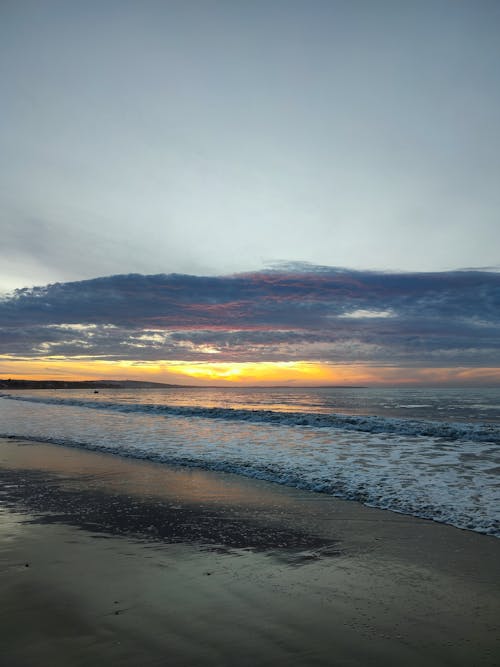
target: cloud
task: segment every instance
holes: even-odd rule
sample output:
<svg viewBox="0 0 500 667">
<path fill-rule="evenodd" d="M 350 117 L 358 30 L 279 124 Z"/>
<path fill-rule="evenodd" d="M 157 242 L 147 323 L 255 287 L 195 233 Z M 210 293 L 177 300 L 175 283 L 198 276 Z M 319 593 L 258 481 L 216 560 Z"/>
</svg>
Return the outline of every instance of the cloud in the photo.
<svg viewBox="0 0 500 667">
<path fill-rule="evenodd" d="M 113 359 L 220 361 L 226 362 L 308 360 L 348 363 L 427 365 L 500 366 L 500 272 L 470 270 L 433 273 L 389 273 L 295 264 L 260 272 L 212 277 L 172 274 L 149 275 L 129 274 L 17 290 L 0 300 L 0 354 L 22 357 L 59 356 L 65 357 L 80 356 Z"/>
</svg>

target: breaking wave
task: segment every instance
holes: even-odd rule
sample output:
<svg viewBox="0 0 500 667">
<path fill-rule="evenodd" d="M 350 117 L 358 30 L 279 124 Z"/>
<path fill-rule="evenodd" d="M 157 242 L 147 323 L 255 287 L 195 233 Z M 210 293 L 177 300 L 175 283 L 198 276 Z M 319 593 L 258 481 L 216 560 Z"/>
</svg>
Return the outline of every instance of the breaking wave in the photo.
<svg viewBox="0 0 500 667">
<path fill-rule="evenodd" d="M 340 429 L 378 434 L 389 434 L 409 436 L 424 436 L 434 438 L 443 438 L 447 440 L 462 440 L 500 444 L 500 428 L 496 424 L 438 421 L 394 418 L 390 417 L 350 415 L 336 413 L 324 414 L 305 412 L 282 412 L 277 410 L 241 409 L 214 407 L 188 406 L 174 406 L 149 403 L 125 403 L 66 398 L 24 396 L 8 394 L 0 394 L 0 398 L 52 405 L 70 406 L 127 413 L 138 413 L 151 414 L 168 417 L 197 417 L 222 420 L 304 427 Z"/>
</svg>

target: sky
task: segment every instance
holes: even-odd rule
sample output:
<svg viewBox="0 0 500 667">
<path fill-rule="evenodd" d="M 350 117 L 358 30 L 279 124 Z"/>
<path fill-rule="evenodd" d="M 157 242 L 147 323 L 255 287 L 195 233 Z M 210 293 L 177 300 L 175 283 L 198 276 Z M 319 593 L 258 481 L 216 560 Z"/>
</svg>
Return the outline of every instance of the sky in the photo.
<svg viewBox="0 0 500 667">
<path fill-rule="evenodd" d="M 0 377 L 125 377 L 201 383 L 494 383 L 500 380 L 498 313 L 500 177 L 500 3 L 488 0 L 353 1 L 130 1 L 2 0 L 0 11 Z"/>
</svg>

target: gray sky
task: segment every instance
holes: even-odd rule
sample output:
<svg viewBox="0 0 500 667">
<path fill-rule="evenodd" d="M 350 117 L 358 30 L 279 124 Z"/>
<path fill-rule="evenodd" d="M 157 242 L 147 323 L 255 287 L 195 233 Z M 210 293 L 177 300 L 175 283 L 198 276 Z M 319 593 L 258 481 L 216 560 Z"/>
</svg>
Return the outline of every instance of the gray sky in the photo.
<svg viewBox="0 0 500 667">
<path fill-rule="evenodd" d="M 500 132 L 500 2 L 481 1 L 265 1 L 100 2 L 2 0 L 0 7 L 0 291 L 22 286 L 124 273 L 180 272 L 209 275 L 254 270 L 276 261 L 299 261 L 361 269 L 420 271 L 496 266 L 500 264 Z"/>
</svg>

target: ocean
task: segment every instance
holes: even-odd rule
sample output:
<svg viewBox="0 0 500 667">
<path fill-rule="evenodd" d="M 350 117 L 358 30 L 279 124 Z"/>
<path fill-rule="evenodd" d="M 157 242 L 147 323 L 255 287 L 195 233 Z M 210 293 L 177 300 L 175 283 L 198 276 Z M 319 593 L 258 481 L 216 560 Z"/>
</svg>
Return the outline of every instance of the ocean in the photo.
<svg viewBox="0 0 500 667">
<path fill-rule="evenodd" d="M 500 537 L 500 388 L 456 389 L 432 388 L 324 388 L 223 388 L 103 389 L 94 394 L 92 390 L 61 390 L 11 391 L 0 394 L 0 436 L 48 442 L 169 464 L 224 471 L 362 502 L 366 505 L 425 518 Z"/>
</svg>

